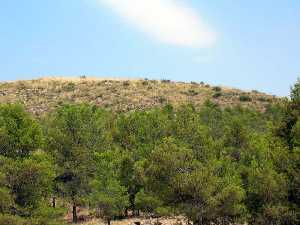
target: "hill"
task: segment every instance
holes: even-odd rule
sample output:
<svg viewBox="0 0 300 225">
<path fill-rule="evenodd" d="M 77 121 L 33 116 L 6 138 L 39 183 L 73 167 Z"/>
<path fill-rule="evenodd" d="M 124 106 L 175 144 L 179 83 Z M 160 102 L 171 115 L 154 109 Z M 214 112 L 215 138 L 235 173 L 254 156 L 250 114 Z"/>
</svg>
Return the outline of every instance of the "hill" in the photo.
<svg viewBox="0 0 300 225">
<path fill-rule="evenodd" d="M 83 76 L 76 78 L 67 78 L 51 77 L 29 80 L 0 83 L 0 103 L 7 103 L 18 102 L 24 104 L 29 111 L 36 115 L 40 115 L 53 109 L 57 106 L 67 102 L 70 103 L 89 103 L 119 111 L 125 111 L 145 109 L 155 106 L 160 106 L 169 103 L 176 105 L 191 103 L 198 107 L 202 105 L 208 98 L 222 106 L 228 106 L 241 105 L 247 107 L 251 107 L 263 111 L 269 103 L 281 100 L 274 96 L 265 94 L 254 90 L 250 92 L 246 92 L 238 89 L 221 87 L 213 87 L 207 84 L 193 82 L 189 83 L 177 82 L 173 82 L 169 80 L 154 80 L 140 79 L 133 80 L 105 78 L 88 78 Z"/>
<path fill-rule="evenodd" d="M 213 104 L 206 104 L 198 108 L 190 106 L 153 108 L 143 111 L 136 110 L 129 113 L 110 112 L 89 104 L 70 104 L 57 108 L 55 113 L 36 118 L 25 110 L 23 106 L 15 104 L 0 104 L 0 224 L 29 225 L 103 224 L 112 225 L 184 225 L 188 224 L 201 225 L 247 224 L 260 225 L 266 224 L 287 225 L 299 224 L 300 208 L 300 79 L 291 89 L 290 100 L 282 100 L 282 107 L 273 107 L 261 113 L 254 110 L 237 107 L 223 109 Z M 162 105 L 170 101 L 177 104 L 184 103 L 180 96 L 184 97 L 200 106 L 201 102 L 193 101 L 200 96 L 217 101 L 224 106 L 228 103 L 225 96 L 234 104 L 241 104 L 246 107 L 258 107 L 262 109 L 272 102 L 280 100 L 254 91 L 248 93 L 232 89 L 208 86 L 204 84 L 185 84 L 168 81 L 128 80 L 106 80 L 85 78 L 77 79 L 56 78 L 31 81 L 4 83 L 2 87 L 6 101 L 15 101 L 24 96 L 24 102 L 32 111 L 41 115 L 66 99 L 70 101 L 89 101 L 96 102 L 91 93 L 107 94 L 118 93 L 120 101 L 124 101 L 125 93 L 129 92 L 127 105 L 136 97 L 132 94 L 138 94 L 142 102 L 154 93 L 167 93 L 160 98 L 168 99 L 154 104 Z M 77 98 L 76 95 L 87 93 L 86 98 Z M 117 110 L 119 105 L 115 102 L 111 107 Z M 35 111 L 40 104 L 44 111 Z M 230 98 L 229 92 L 238 92 Z"/>
</svg>

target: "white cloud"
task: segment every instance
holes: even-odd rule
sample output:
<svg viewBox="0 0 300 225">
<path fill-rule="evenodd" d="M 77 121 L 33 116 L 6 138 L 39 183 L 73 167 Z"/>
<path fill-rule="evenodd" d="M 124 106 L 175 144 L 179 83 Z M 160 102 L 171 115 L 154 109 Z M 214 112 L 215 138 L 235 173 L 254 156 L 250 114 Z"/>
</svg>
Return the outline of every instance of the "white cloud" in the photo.
<svg viewBox="0 0 300 225">
<path fill-rule="evenodd" d="M 195 10 L 185 4 L 179 2 L 179 0 L 99 0 L 99 2 L 109 7 L 128 23 L 132 25 L 159 41 L 170 44 L 189 47 L 210 47 L 216 42 L 216 34 L 207 26 L 206 26 Z"/>
</svg>

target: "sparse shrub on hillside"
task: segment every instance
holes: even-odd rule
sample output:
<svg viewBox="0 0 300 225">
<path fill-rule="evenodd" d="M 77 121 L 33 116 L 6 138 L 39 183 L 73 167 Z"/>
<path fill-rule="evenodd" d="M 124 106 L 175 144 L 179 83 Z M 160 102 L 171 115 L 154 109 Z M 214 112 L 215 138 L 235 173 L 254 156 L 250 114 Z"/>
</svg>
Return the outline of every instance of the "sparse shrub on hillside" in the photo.
<svg viewBox="0 0 300 225">
<path fill-rule="evenodd" d="M 64 87 L 63 85 L 63 90 L 67 92 L 70 92 L 75 90 L 75 85 L 76 87 L 75 83 L 71 82 L 67 83 Z"/>
<path fill-rule="evenodd" d="M 83 79 L 82 80 L 80 83 L 82 85 L 88 85 L 89 83 L 87 80 Z"/>
<path fill-rule="evenodd" d="M 246 95 L 241 95 L 239 98 L 240 101 L 243 102 L 251 102 L 252 100 L 252 98 L 250 96 Z"/>
<path fill-rule="evenodd" d="M 198 83 L 197 82 L 191 81 L 191 84 L 194 85 L 198 85 Z"/>
<path fill-rule="evenodd" d="M 164 83 L 170 83 L 172 81 L 168 79 L 162 79 L 161 82 Z"/>
<path fill-rule="evenodd" d="M 130 86 L 130 81 L 123 81 L 123 86 L 126 87 Z"/>
<path fill-rule="evenodd" d="M 7 94 L 3 91 L 0 91 L 0 96 L 5 96 Z M 0 88 L 1 88 L 1 87 L 0 86 Z"/>
<path fill-rule="evenodd" d="M 25 82 L 21 81 L 18 81 L 16 84 L 17 91 L 18 90 L 25 90 L 26 89 L 26 85 Z"/>
<path fill-rule="evenodd" d="M 147 86 L 149 84 L 148 80 L 143 80 L 142 83 L 142 85 Z"/>
<path fill-rule="evenodd" d="M 87 78 L 86 75 L 82 75 L 81 74 L 80 79 L 86 79 Z"/>
<path fill-rule="evenodd" d="M 103 98 L 103 94 L 101 94 L 103 93 L 99 94 L 98 93 L 97 98 Z"/>
<path fill-rule="evenodd" d="M 199 94 L 199 92 L 194 89 L 190 89 L 186 92 L 184 92 L 186 95 L 191 96 L 195 96 Z"/>
<path fill-rule="evenodd" d="M 157 84 L 158 82 L 158 80 L 151 80 L 149 81 L 153 84 Z"/>
<path fill-rule="evenodd" d="M 159 96 L 158 95 L 157 100 L 160 104 L 166 103 L 164 102 L 167 102 L 167 99 L 163 96 Z"/>
<path fill-rule="evenodd" d="M 218 86 L 216 86 L 211 89 L 216 92 L 221 92 L 222 90 L 222 88 Z"/>
<path fill-rule="evenodd" d="M 17 90 L 18 82 L 7 83 L 0 86 L 0 102 L 24 102 L 27 106 L 30 112 L 37 113 L 37 115 L 41 115 L 53 110 L 57 106 L 59 101 L 66 101 L 88 103 L 92 103 L 103 107 L 108 102 L 112 110 L 117 111 L 121 108 L 133 110 L 154 106 L 156 101 L 153 100 L 154 89 L 157 96 L 162 95 L 167 98 L 169 102 L 175 105 L 179 105 L 185 103 L 186 99 L 183 95 L 191 96 L 198 96 L 189 100 L 198 107 L 202 105 L 205 99 L 213 97 L 214 91 L 207 85 L 193 82 L 189 83 L 181 82 L 164 81 L 156 80 L 128 80 L 130 86 L 126 81 L 123 86 L 124 80 L 105 80 L 79 79 L 79 75 L 77 81 L 65 79 L 40 79 L 32 81 L 22 81 L 24 86 Z M 223 107 L 240 104 L 239 98 L 228 94 L 234 92 L 241 94 L 241 91 L 227 89 L 222 91 L 223 97 L 219 104 Z M 253 104 L 247 105 L 259 110 L 264 110 L 266 106 L 263 101 L 256 100 L 261 96 L 271 99 L 271 96 L 263 94 L 256 95 L 251 93 L 250 96 L 253 96 Z M 97 100 L 96 96 L 98 92 L 102 93 L 106 92 L 106 102 Z M 193 89 L 200 94 L 197 94 L 189 91 L 189 89 Z M 120 107 L 118 102 L 122 102 Z M 69 85 L 68 83 L 75 83 Z"/>
<path fill-rule="evenodd" d="M 57 103 L 57 107 L 62 106 L 64 103 L 65 105 L 65 102 L 61 100 L 60 99 Z"/>
<path fill-rule="evenodd" d="M 271 99 L 264 97 L 259 97 L 257 100 L 261 102 L 270 102 L 271 100 Z"/>
</svg>

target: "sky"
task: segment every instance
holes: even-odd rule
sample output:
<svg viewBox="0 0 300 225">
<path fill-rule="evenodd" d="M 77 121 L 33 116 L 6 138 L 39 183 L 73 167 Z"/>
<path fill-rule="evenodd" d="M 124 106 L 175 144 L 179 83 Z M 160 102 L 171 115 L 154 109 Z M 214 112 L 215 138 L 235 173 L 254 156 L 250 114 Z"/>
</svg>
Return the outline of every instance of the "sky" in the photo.
<svg viewBox="0 0 300 225">
<path fill-rule="evenodd" d="M 193 81 L 238 88 L 248 90 L 257 90 L 280 96 L 288 96 L 291 86 L 300 75 L 300 0 L 253 0 L 249 1 L 221 0 L 209 1 L 205 0 L 25 0 L 0 0 L 0 81 L 6 81 L 24 79 L 32 79 L 45 76 L 88 76 L 163 79 L 188 82 Z"/>
</svg>

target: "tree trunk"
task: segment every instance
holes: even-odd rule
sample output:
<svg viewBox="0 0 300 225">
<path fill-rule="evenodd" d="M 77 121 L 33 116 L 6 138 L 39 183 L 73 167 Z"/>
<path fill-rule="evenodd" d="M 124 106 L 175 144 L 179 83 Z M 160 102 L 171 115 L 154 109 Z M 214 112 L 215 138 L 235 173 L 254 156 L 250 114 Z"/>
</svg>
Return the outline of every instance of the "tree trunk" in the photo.
<svg viewBox="0 0 300 225">
<path fill-rule="evenodd" d="M 111 220 L 109 219 L 108 218 L 107 223 L 109 225 L 111 225 Z"/>
<path fill-rule="evenodd" d="M 135 203 L 135 194 L 130 194 L 129 198 L 130 206 L 131 209 L 133 213 L 133 216 L 136 216 Z"/>
<path fill-rule="evenodd" d="M 56 197 L 53 197 L 52 200 L 52 207 L 55 208 L 56 206 Z"/>
<path fill-rule="evenodd" d="M 75 203 L 73 203 L 73 208 L 72 212 L 73 216 L 73 223 L 77 223 L 78 222 L 77 211 L 77 207 Z"/>
</svg>

